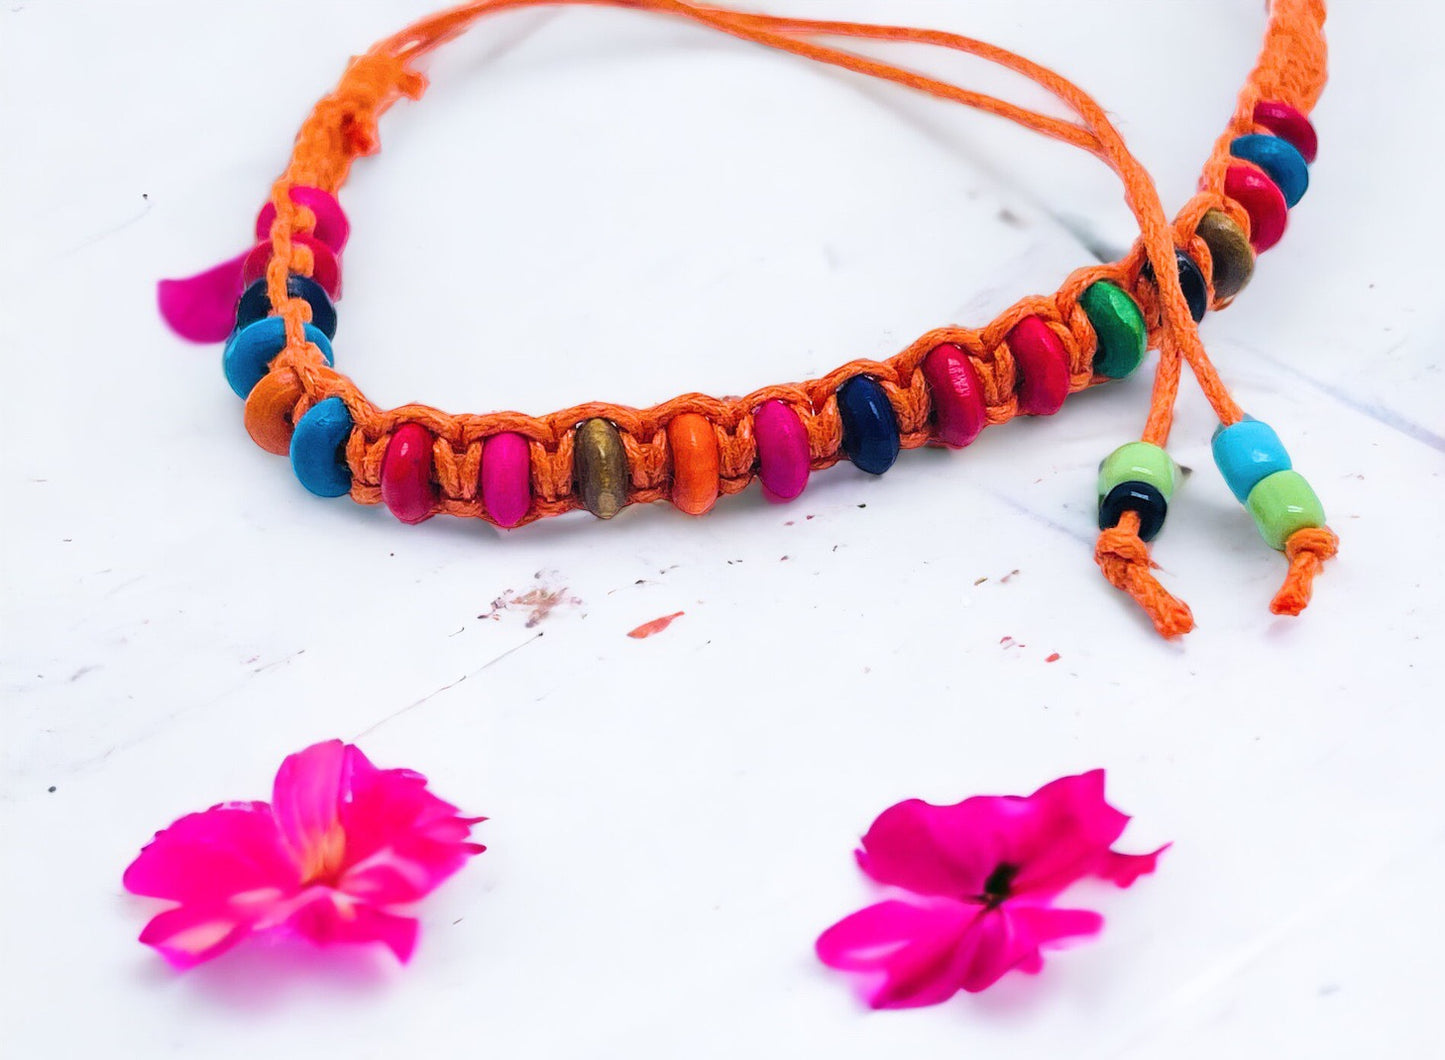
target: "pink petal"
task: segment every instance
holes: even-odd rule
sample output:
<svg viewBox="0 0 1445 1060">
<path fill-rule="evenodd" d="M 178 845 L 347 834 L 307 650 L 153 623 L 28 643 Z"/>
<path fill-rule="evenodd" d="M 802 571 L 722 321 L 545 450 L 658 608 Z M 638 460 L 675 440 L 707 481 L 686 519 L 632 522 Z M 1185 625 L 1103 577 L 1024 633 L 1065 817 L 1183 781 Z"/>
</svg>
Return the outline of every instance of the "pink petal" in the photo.
<svg viewBox="0 0 1445 1060">
<path fill-rule="evenodd" d="M 173 331 L 189 341 L 201 343 L 219 342 L 226 339 L 235 326 L 236 304 L 241 294 L 242 268 L 247 253 L 242 254 L 189 278 L 160 280 L 157 286 L 158 307 L 162 316 Z"/>
<path fill-rule="evenodd" d="M 1091 911 L 1054 909 L 1044 906 L 1018 906 L 1005 902 L 1002 906 L 981 917 L 974 932 L 975 942 L 968 966 L 961 979 L 962 990 L 977 992 L 987 988 L 1009 971 L 1017 968 L 1032 974 L 1042 969 L 1041 948 L 1062 938 L 1094 934 L 1101 930 L 1103 922 L 1101 915 Z"/>
<path fill-rule="evenodd" d="M 347 768 L 350 764 L 346 745 L 338 739 L 315 744 L 286 758 L 279 768 L 274 782 L 272 810 L 282 836 L 303 868 L 303 875 L 309 880 L 339 862 L 341 855 L 340 844 L 344 841 L 339 818 L 339 808 L 347 781 Z"/>
<path fill-rule="evenodd" d="M 895 805 L 881 813 L 864 837 L 856 858 L 862 870 L 879 882 L 904 888 L 925 895 L 964 898 L 980 895 L 988 876 L 1001 860 L 1006 845 L 1001 832 L 1000 798 L 977 797 L 949 806 L 937 806 L 914 798 Z"/>
<path fill-rule="evenodd" d="M 871 983 L 866 996 L 873 1008 L 902 1008 L 936 1004 L 956 994 L 973 957 L 975 922 L 984 915 L 982 906 L 952 901 L 937 901 L 923 906 L 895 900 L 869 906 L 825 930 L 816 942 L 816 951 L 821 961 L 833 968 L 870 973 Z"/>
<path fill-rule="evenodd" d="M 251 918 L 233 913 L 224 907 L 183 906 L 159 914 L 147 923 L 138 940 L 155 948 L 174 966 L 180 969 L 189 968 L 220 955 L 249 935 L 253 929 Z"/>
<path fill-rule="evenodd" d="M 1095 770 L 1080 775 L 1063 777 L 1044 786 L 1026 799 L 1027 812 L 1019 817 L 1008 860 L 1020 868 L 1011 886 L 1014 894 L 1054 895 L 1083 877 L 1102 874 L 1111 855 L 1109 847 L 1122 833 L 1130 818 L 1108 804 L 1104 798 L 1105 771 Z"/>
<path fill-rule="evenodd" d="M 1131 886 L 1139 876 L 1153 873 L 1156 869 L 1158 858 L 1172 845 L 1166 843 L 1155 851 L 1140 855 L 1125 854 L 1113 851 L 1107 851 L 1095 871 L 1100 876 L 1123 888 Z"/>
<path fill-rule="evenodd" d="M 419 931 L 418 921 L 413 918 L 394 915 L 364 904 L 352 903 L 334 892 L 319 893 L 315 900 L 308 902 L 293 914 L 286 925 L 318 945 L 379 942 L 387 946 L 402 963 L 407 962 L 414 951 Z"/>
<path fill-rule="evenodd" d="M 299 885 L 299 870 L 285 848 L 266 802 L 225 804 L 181 818 L 157 835 L 123 873 L 124 888 L 135 894 L 209 906 L 223 905 L 232 895 L 271 888 L 293 893 Z"/>
</svg>

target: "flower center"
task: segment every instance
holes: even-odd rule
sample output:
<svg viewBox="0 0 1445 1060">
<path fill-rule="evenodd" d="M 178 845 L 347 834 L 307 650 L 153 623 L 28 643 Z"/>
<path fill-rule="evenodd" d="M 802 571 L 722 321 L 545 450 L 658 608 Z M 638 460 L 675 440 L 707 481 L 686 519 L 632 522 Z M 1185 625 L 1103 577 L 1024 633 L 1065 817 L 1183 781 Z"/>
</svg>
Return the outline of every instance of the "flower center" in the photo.
<svg viewBox="0 0 1445 1060">
<path fill-rule="evenodd" d="M 303 883 L 307 885 L 318 883 L 331 883 L 344 862 L 346 843 L 345 831 L 338 824 L 331 827 L 312 850 L 308 851 L 303 870 Z"/>
<path fill-rule="evenodd" d="M 1012 883 L 1019 870 L 1018 866 L 1004 862 L 997 865 L 984 882 L 983 893 L 979 897 L 987 905 L 991 907 L 999 905 L 1009 897 Z"/>
</svg>

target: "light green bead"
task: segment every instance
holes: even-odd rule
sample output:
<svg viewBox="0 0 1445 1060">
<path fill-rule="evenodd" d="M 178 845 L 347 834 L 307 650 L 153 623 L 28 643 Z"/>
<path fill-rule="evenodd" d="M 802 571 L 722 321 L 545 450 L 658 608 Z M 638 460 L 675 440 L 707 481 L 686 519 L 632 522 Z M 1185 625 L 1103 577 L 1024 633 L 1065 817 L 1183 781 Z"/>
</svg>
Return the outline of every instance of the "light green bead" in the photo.
<svg viewBox="0 0 1445 1060">
<path fill-rule="evenodd" d="M 1177 484 L 1178 473 L 1175 463 L 1165 450 L 1150 443 L 1139 441 L 1125 444 L 1114 451 L 1100 465 L 1098 484 L 1099 497 L 1105 496 L 1115 487 L 1126 482 L 1143 482 L 1154 486 L 1167 502 L 1171 499 Z"/>
<path fill-rule="evenodd" d="M 1246 505 L 1265 541 L 1274 549 L 1283 550 L 1290 536 L 1300 529 L 1324 527 L 1325 514 L 1320 500 L 1304 477 L 1294 470 L 1280 470 L 1261 480 L 1249 493 Z"/>
</svg>

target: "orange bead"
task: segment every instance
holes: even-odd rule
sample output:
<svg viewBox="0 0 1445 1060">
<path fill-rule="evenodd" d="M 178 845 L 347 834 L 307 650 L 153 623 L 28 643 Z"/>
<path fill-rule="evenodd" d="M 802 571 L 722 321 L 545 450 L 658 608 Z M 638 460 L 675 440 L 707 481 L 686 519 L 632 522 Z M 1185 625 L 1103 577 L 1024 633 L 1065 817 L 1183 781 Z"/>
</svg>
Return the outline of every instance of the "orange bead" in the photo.
<svg viewBox="0 0 1445 1060">
<path fill-rule="evenodd" d="M 293 431 L 293 412 L 303 393 L 300 380 L 292 369 L 285 368 L 266 374 L 251 391 L 245 403 L 244 418 L 245 428 L 257 445 L 269 452 L 279 455 L 288 455 Z"/>
<path fill-rule="evenodd" d="M 716 435 L 712 424 L 701 414 L 685 413 L 668 422 L 667 433 L 672 459 L 672 476 L 671 499 L 676 507 L 690 515 L 702 515 L 712 508 L 719 494 L 719 453 Z"/>
</svg>

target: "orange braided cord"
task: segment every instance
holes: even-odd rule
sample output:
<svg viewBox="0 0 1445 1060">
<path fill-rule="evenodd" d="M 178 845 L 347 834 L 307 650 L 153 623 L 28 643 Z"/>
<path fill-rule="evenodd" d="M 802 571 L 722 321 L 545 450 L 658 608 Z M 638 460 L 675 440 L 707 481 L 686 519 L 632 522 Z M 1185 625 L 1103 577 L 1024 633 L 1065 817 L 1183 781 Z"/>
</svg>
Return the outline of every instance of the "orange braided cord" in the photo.
<svg viewBox="0 0 1445 1060">
<path fill-rule="evenodd" d="M 1325 561 L 1334 557 L 1338 551 L 1338 537 L 1327 527 L 1302 529 L 1292 534 L 1286 543 L 1285 552 L 1289 567 L 1284 583 L 1271 602 L 1270 609 L 1274 614 L 1297 616 L 1305 609 L 1311 599 L 1314 579 L 1322 569 Z"/>
<path fill-rule="evenodd" d="M 1147 614 L 1161 636 L 1170 638 L 1190 632 L 1194 626 L 1192 613 L 1187 605 L 1170 594 L 1151 573 L 1158 566 L 1152 562 L 1147 544 L 1138 536 L 1140 521 L 1138 513 L 1129 511 L 1124 513 L 1115 527 L 1101 531 L 1096 547 L 1095 560 L 1108 581 L 1117 588 L 1129 594 Z"/>
</svg>

